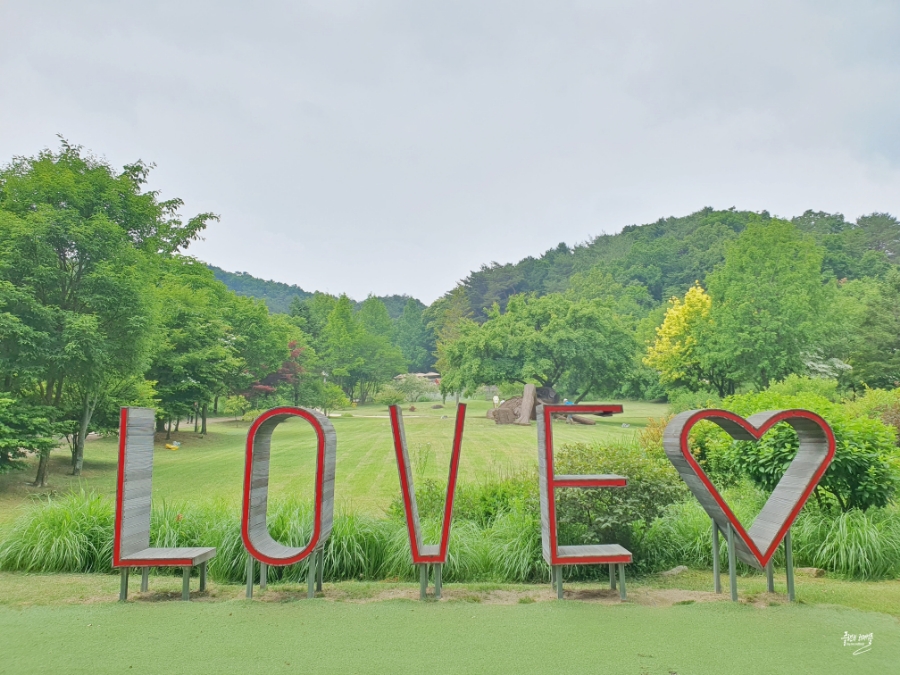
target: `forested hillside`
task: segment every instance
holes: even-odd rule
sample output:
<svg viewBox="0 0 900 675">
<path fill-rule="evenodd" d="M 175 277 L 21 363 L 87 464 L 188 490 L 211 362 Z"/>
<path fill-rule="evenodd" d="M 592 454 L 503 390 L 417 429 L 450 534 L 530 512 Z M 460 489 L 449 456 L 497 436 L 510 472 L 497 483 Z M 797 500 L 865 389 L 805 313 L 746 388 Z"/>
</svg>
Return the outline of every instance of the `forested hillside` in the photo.
<svg viewBox="0 0 900 675">
<path fill-rule="evenodd" d="M 528 257 L 518 263 L 485 265 L 465 278 L 460 285 L 465 291 L 474 317 L 484 319 L 487 311 L 496 301 L 502 309 L 510 296 L 522 293 L 544 294 L 565 291 L 570 287 L 573 277 L 599 267 L 621 285 L 642 287 L 657 302 L 682 294 L 696 281 L 703 283 L 710 272 L 724 261 L 726 244 L 743 232 L 750 219 L 771 220 L 770 214 L 707 208 L 687 216 L 665 218 L 651 224 L 626 226 L 620 233 L 600 235 L 588 242 L 571 248 L 562 243 L 537 258 Z M 889 262 L 896 263 L 900 250 L 900 227 L 893 216 L 877 213 L 860 218 L 854 223 L 846 221 L 842 215 L 809 211 L 791 221 L 799 230 L 811 234 L 824 251 L 823 270 L 839 279 L 855 279 L 884 272 Z"/>
<path fill-rule="evenodd" d="M 214 274 L 216 279 L 224 283 L 226 287 L 238 294 L 263 300 L 271 312 L 284 313 L 289 312 L 292 301 L 296 298 L 303 300 L 313 295 L 298 286 L 269 280 L 263 280 L 243 272 L 229 272 L 213 265 L 207 265 Z"/>
<path fill-rule="evenodd" d="M 208 263 L 208 268 L 214 273 L 215 278 L 236 294 L 263 300 L 271 312 L 287 314 L 291 312 L 291 307 L 295 299 L 302 301 L 314 295 L 298 286 L 270 280 L 264 280 L 253 276 L 245 272 L 229 272 Z M 399 319 L 408 301 L 413 300 L 421 310 L 425 305 L 409 295 L 394 294 L 386 296 L 373 296 L 384 303 L 390 319 Z M 361 308 L 362 302 L 356 302 L 356 309 Z"/>
</svg>

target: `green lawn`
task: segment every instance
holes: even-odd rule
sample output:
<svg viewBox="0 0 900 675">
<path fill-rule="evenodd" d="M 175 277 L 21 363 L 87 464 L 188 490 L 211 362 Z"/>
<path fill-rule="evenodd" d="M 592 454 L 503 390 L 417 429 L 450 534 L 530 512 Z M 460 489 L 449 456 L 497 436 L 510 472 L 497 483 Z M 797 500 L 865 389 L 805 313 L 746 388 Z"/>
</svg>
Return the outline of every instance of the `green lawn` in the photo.
<svg viewBox="0 0 900 675">
<path fill-rule="evenodd" d="M 900 623 L 897 616 L 833 605 L 785 604 L 781 598 L 752 593 L 737 605 L 706 592 L 674 591 L 669 587 L 709 583 L 709 573 L 690 573 L 675 580 L 654 578 L 630 585 L 628 603 L 620 603 L 611 592 L 573 584 L 566 602 L 553 601 L 548 587 L 448 585 L 441 603 L 413 601 L 415 585 L 366 583 L 325 584 L 325 597 L 307 601 L 300 586 L 273 586 L 250 602 L 241 598 L 241 586 L 211 586 L 210 593 L 188 604 L 176 600 L 180 581 L 173 577 L 153 577 L 150 592 L 123 605 L 115 602 L 117 578 L 109 575 L 38 575 L 0 574 L 0 673 L 180 673 L 568 673 L 639 674 L 892 673 L 900 659 Z M 811 584 L 850 584 L 859 589 L 878 590 L 897 601 L 900 582 L 874 584 L 798 579 L 798 594 L 803 601 Z M 871 651 L 857 655 L 841 641 L 845 632 L 874 635 Z"/>
<path fill-rule="evenodd" d="M 215 419 L 204 438 L 185 429 L 172 436 L 183 444 L 178 452 L 164 449 L 163 435 L 158 435 L 154 463 L 154 499 L 181 500 L 219 498 L 239 502 L 243 477 L 244 446 L 249 423 Z M 338 436 L 336 498 L 339 504 L 361 511 L 379 514 L 400 491 L 386 407 L 366 406 L 347 411 L 332 420 Z M 460 481 L 474 481 L 492 474 L 516 471 L 536 465 L 536 427 L 498 426 L 484 416 L 491 403 L 471 400 L 468 408 L 460 470 Z M 68 476 L 68 453 L 63 449 L 53 453 L 49 487 L 39 490 L 25 484 L 35 476 L 32 463 L 26 471 L 0 476 L 0 527 L 16 517 L 19 506 L 47 493 L 84 489 L 114 496 L 117 453 L 116 439 L 109 438 L 88 442 L 82 478 Z M 441 409 L 431 409 L 432 403 L 419 403 L 413 413 L 404 404 L 404 421 L 412 458 L 425 463 L 424 476 L 446 479 L 453 433 L 455 409 L 452 403 Z M 277 429 L 273 445 L 271 493 L 311 495 L 314 439 L 311 428 L 303 421 L 289 421 Z M 646 423 L 647 418 L 664 416 L 666 405 L 640 402 L 624 402 L 625 414 L 599 419 L 596 427 L 556 424 L 554 433 L 559 442 L 634 436 Z"/>
</svg>

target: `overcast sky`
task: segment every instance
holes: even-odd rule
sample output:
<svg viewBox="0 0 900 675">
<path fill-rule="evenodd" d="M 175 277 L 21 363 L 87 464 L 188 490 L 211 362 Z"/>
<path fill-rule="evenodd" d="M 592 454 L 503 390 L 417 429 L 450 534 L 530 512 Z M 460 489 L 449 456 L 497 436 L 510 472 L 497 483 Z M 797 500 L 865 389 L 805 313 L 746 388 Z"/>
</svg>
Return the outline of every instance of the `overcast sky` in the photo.
<svg viewBox="0 0 900 675">
<path fill-rule="evenodd" d="M 164 197 L 183 197 L 186 215 L 212 210 L 222 217 L 189 252 L 226 269 L 363 299 L 368 294 L 409 293 L 429 303 L 483 263 L 510 261 L 670 215 L 684 215 L 706 206 L 759 210 L 789 217 L 810 209 L 843 212 L 849 219 L 874 211 L 900 212 L 900 1 L 820 0 L 553 2 L 379 2 L 78 1 L 0 0 L 0 162 L 57 145 L 57 132 L 119 166 L 138 158 L 157 163 L 150 182 Z"/>
</svg>

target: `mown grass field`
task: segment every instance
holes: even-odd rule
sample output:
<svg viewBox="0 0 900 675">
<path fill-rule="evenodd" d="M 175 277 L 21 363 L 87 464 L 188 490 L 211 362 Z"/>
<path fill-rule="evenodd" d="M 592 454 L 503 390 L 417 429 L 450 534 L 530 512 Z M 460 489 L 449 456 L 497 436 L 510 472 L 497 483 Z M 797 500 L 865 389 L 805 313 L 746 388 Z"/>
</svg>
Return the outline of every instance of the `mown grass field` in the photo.
<svg viewBox="0 0 900 675">
<path fill-rule="evenodd" d="M 250 601 L 242 599 L 242 587 L 211 585 L 208 595 L 195 594 L 193 603 L 178 602 L 180 580 L 174 577 L 152 577 L 151 592 L 121 604 L 116 602 L 117 578 L 110 575 L 40 575 L 0 574 L 0 634 L 4 635 L 0 673 L 222 673 L 571 673 L 638 674 L 893 673 L 900 658 L 900 582 L 867 583 L 798 578 L 799 604 L 787 605 L 781 597 L 764 594 L 764 579 L 741 579 L 742 603 L 735 604 L 709 593 L 709 573 L 693 572 L 675 578 L 651 577 L 630 585 L 628 602 L 620 603 L 613 592 L 572 583 L 563 602 L 553 600 L 548 586 L 448 585 L 441 602 L 412 600 L 417 591 L 413 584 L 357 583 L 326 584 L 324 597 L 308 601 L 301 586 L 273 585 Z M 873 634 L 872 650 L 859 654 L 843 644 L 843 633 Z M 834 602 L 811 600 L 817 592 L 831 589 Z M 859 603 L 883 608 L 878 612 L 853 608 Z M 686 592 L 693 585 L 707 590 Z"/>
<path fill-rule="evenodd" d="M 158 435 L 154 459 L 154 500 L 223 499 L 236 502 L 240 501 L 246 436 L 249 423 L 220 418 L 212 421 L 204 438 L 185 427 L 172 437 L 183 444 L 177 452 L 164 449 L 164 435 Z M 336 498 L 340 506 L 361 512 L 379 514 L 400 491 L 386 407 L 373 405 L 347 410 L 332 419 L 338 436 Z M 114 496 L 118 443 L 113 437 L 90 441 L 86 448 L 83 474 L 79 479 L 68 475 L 70 458 L 65 448 L 53 452 L 49 487 L 38 489 L 27 485 L 34 477 L 33 461 L 26 471 L 0 475 L 0 527 L 14 519 L 22 506 L 43 494 L 83 489 Z M 500 473 L 511 473 L 536 465 L 536 427 L 499 426 L 484 416 L 491 404 L 484 401 L 469 401 L 460 468 L 460 481 L 469 482 Z M 432 409 L 433 403 L 419 403 L 413 413 L 403 406 L 407 439 L 414 462 L 423 466 L 420 476 L 445 480 L 449 463 L 456 407 L 451 403 L 440 409 Z M 283 423 L 274 436 L 270 494 L 311 495 L 314 437 L 310 426 L 300 420 Z M 599 419 L 596 426 L 556 424 L 554 433 L 559 442 L 633 437 L 651 418 L 665 415 L 666 405 L 640 402 L 624 402 L 625 414 Z"/>
</svg>

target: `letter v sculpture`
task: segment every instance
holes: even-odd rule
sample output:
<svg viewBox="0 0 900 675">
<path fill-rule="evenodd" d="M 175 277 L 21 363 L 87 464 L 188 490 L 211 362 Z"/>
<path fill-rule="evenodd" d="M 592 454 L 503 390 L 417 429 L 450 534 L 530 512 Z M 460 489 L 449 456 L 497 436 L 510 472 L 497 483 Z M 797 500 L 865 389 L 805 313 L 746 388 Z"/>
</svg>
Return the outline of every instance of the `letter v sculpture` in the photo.
<svg viewBox="0 0 900 675">
<path fill-rule="evenodd" d="M 429 564 L 434 570 L 435 598 L 440 599 L 442 587 L 442 568 L 448 557 L 449 538 L 458 469 L 465 418 L 466 404 L 458 404 L 455 427 L 440 542 L 436 545 L 428 545 L 424 544 L 414 487 L 412 471 L 403 423 L 402 414 L 398 406 L 390 406 L 390 416 L 399 473 L 404 508 L 406 516 L 413 562 L 420 569 L 420 598 L 425 600 L 427 593 Z"/>
</svg>

